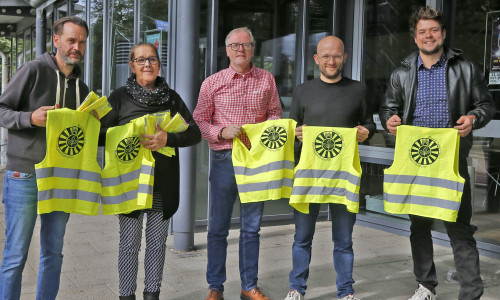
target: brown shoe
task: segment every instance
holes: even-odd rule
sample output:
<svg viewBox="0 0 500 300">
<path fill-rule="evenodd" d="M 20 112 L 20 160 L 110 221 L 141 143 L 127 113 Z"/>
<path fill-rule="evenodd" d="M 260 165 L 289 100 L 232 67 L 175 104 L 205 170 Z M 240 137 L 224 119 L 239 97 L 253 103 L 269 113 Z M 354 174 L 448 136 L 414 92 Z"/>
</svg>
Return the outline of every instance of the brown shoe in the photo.
<svg viewBox="0 0 500 300">
<path fill-rule="evenodd" d="M 255 287 L 255 288 L 247 292 L 248 291 L 241 290 L 240 300 L 270 300 L 270 298 L 261 293 L 258 287 Z"/>
<path fill-rule="evenodd" d="M 208 295 L 205 300 L 223 300 L 223 293 L 221 291 L 217 290 L 210 289 Z"/>
</svg>

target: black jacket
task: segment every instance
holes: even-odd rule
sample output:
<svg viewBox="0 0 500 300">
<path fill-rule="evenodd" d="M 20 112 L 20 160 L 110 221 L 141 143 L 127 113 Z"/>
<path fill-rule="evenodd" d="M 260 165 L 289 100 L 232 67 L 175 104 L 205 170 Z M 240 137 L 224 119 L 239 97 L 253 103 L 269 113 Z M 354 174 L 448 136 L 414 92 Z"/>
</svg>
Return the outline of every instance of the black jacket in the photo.
<svg viewBox="0 0 500 300">
<path fill-rule="evenodd" d="M 495 113 L 495 107 L 485 81 L 484 75 L 475 64 L 463 58 L 461 50 L 448 48 L 445 48 L 447 63 L 446 77 L 450 118 L 451 123 L 455 126 L 458 119 L 464 115 L 473 115 L 477 118 L 473 129 L 484 127 L 491 119 Z M 413 122 L 413 116 L 416 104 L 417 86 L 417 62 L 419 54 L 417 50 L 402 61 L 402 65 L 394 71 L 391 75 L 386 92 L 385 98 L 381 105 L 379 115 L 383 127 L 387 130 L 386 121 L 395 114 L 399 116 L 402 120 L 402 125 L 411 125 Z M 460 157 L 467 157 L 471 147 L 473 138 L 472 133 L 464 138 L 460 138 Z"/>
<path fill-rule="evenodd" d="M 46 153 L 46 128 L 33 126 L 30 121 L 32 112 L 43 106 L 55 106 L 58 86 L 60 94 L 60 107 L 67 107 L 76 110 L 76 82 L 78 81 L 80 101 L 84 101 L 89 92 L 88 87 L 78 79 L 80 71 L 77 65 L 68 78 L 59 70 L 53 54 L 46 53 L 34 60 L 27 62 L 20 67 L 10 81 L 6 89 L 0 97 L 0 127 L 8 128 L 7 161 L 6 169 L 23 172 L 35 173 L 34 165 L 42 161 Z"/>
<path fill-rule="evenodd" d="M 189 126 L 186 131 L 178 133 L 169 133 L 166 146 L 175 148 L 175 156 L 168 157 L 155 151 L 152 153 L 155 160 L 153 196 L 153 201 L 161 201 L 163 212 L 163 219 L 167 220 L 177 211 L 179 204 L 179 187 L 180 179 L 179 152 L 177 148 L 191 146 L 200 142 L 201 138 L 200 130 L 194 120 L 190 111 L 179 95 L 174 90 L 170 89 L 170 100 L 161 105 L 149 106 L 136 100 L 126 91 L 126 87 L 121 87 L 112 92 L 108 100 L 113 109 L 105 116 L 101 120 L 101 131 L 99 145 L 105 145 L 105 138 L 106 132 L 109 127 L 127 124 L 131 120 L 140 117 L 149 113 L 154 113 L 168 110 L 173 117 L 177 112 L 182 116 Z M 137 218 L 140 211 L 135 211 L 127 215 L 130 217 Z"/>
</svg>

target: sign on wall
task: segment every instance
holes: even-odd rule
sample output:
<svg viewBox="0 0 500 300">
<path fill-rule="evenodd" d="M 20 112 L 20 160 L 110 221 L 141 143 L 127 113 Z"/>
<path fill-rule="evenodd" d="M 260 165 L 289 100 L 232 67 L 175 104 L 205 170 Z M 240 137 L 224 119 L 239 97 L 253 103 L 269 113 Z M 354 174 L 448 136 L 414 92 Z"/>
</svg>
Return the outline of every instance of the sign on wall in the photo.
<svg viewBox="0 0 500 300">
<path fill-rule="evenodd" d="M 495 18 L 497 19 L 493 19 L 492 23 L 491 52 L 490 69 L 489 84 L 492 85 L 500 85 L 500 18 Z"/>
</svg>

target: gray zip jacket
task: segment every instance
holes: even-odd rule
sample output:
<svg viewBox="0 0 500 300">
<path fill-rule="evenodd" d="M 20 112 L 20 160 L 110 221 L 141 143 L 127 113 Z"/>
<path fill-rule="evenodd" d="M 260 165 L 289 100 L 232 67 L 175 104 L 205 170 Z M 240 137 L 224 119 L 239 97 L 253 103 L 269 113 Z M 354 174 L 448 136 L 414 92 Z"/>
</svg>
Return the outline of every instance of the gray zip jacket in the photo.
<svg viewBox="0 0 500 300">
<path fill-rule="evenodd" d="M 80 104 L 76 102 L 83 102 L 89 91 L 88 87 L 78 79 L 80 71 L 77 65 L 67 79 L 57 66 L 54 54 L 45 53 L 45 54 L 21 66 L 10 81 L 0 99 L 0 127 L 8 128 L 7 157 L 7 169 L 20 172 L 35 173 L 35 164 L 40 162 L 44 159 L 46 151 L 46 132 L 45 127 L 33 126 L 30 121 L 32 112 L 43 106 L 53 106 L 58 102 L 61 108 L 66 107 L 74 109 Z"/>
</svg>

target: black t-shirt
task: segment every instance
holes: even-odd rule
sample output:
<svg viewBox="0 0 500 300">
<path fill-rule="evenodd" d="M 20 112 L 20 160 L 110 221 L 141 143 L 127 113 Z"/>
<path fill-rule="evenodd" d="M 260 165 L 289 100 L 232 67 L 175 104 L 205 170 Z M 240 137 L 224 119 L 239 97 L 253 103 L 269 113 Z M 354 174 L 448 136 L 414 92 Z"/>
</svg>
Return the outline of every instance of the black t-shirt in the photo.
<svg viewBox="0 0 500 300">
<path fill-rule="evenodd" d="M 376 129 L 371 110 L 367 108 L 365 99 L 367 90 L 365 85 L 358 81 L 344 77 L 336 83 L 327 83 L 318 78 L 312 80 L 299 85 L 294 90 L 290 112 L 290 117 L 296 121 L 298 126 L 305 124 L 312 126 L 341 127 L 351 128 L 361 125 L 368 129 L 371 137 Z M 300 155 L 300 151 L 301 143 L 296 141 L 296 163 Z"/>
</svg>

